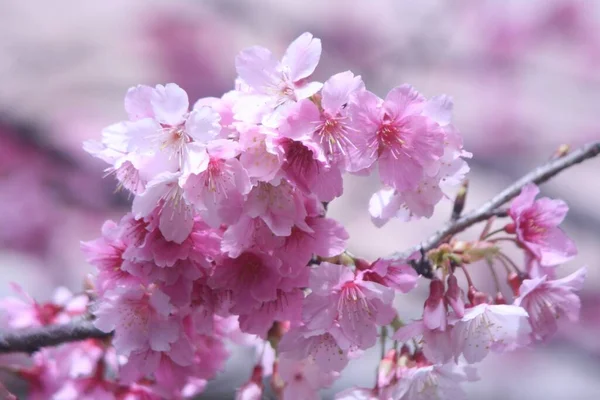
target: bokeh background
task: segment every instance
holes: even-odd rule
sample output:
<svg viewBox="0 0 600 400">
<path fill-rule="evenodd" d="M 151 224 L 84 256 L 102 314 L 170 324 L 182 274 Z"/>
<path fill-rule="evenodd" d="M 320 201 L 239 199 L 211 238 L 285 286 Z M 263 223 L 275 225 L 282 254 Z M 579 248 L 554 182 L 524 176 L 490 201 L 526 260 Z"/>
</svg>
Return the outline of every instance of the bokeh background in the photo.
<svg viewBox="0 0 600 400">
<path fill-rule="evenodd" d="M 580 145 L 600 138 L 600 1 L 552 0 L 379 1 L 215 0 L 107 0 L 94 2 L 75 0 L 1 0 L 0 5 L 0 296 L 10 295 L 9 281 L 17 282 L 38 299 L 47 299 L 58 284 L 80 291 L 84 275 L 91 271 L 79 250 L 79 241 L 98 237 L 103 220 L 118 217 L 128 209 L 130 200 L 122 193 L 115 193 L 115 180 L 103 177 L 103 164 L 83 152 L 81 144 L 84 139 L 99 138 L 101 127 L 125 118 L 122 99 L 128 87 L 138 84 L 178 83 L 194 98 L 220 95 L 231 88 L 235 77 L 234 56 L 246 46 L 260 44 L 281 55 L 288 43 L 306 30 L 323 40 L 323 55 L 316 76 L 320 81 L 337 72 L 349 69 L 362 76 L 369 89 L 382 96 L 394 85 L 409 82 L 427 96 L 449 93 L 455 100 L 455 123 L 465 137 L 466 148 L 473 152 L 467 208 L 476 207 L 523 173 L 549 158 L 561 144 Z M 534 350 L 488 358 L 480 367 L 481 381 L 466 386 L 470 399 L 496 399 L 595 400 L 600 398 L 600 158 L 571 169 L 541 188 L 544 195 L 563 198 L 572 208 L 563 227 L 579 246 L 579 256 L 559 272 L 561 277 L 587 263 L 590 274 L 583 292 L 581 324 L 566 326 L 550 344 Z M 441 203 L 433 219 L 409 224 L 393 222 L 378 230 L 371 224 L 367 211 L 368 199 L 378 186 L 371 178 L 347 178 L 344 196 L 330 205 L 330 215 L 345 223 L 351 235 L 350 252 L 371 259 L 414 245 L 447 220 L 451 205 Z M 251 375 L 247 350 L 239 349 L 217 380 L 209 385 L 205 398 L 229 397 Z M 352 363 L 325 397 L 353 384 L 372 386 L 379 349 Z M 417 317 L 428 285 L 423 281 L 416 291 L 397 300 L 402 317 Z M 491 279 L 473 268 L 483 288 Z"/>
</svg>

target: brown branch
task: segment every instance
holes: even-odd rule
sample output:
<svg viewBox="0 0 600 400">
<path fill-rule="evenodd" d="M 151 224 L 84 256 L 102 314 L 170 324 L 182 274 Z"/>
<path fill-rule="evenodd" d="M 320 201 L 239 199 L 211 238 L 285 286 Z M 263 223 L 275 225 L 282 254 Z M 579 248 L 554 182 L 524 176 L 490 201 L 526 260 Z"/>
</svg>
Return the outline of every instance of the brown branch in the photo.
<svg viewBox="0 0 600 400">
<path fill-rule="evenodd" d="M 506 216 L 506 211 L 498 209 L 503 205 L 518 195 L 523 187 L 530 183 L 540 184 L 547 181 L 562 171 L 574 165 L 596 156 L 600 153 L 600 142 L 596 142 L 584 146 L 569 153 L 553 159 L 533 170 L 509 186 L 483 205 L 460 218 L 447 224 L 446 226 L 418 245 L 403 252 L 393 254 L 390 258 L 396 260 L 405 259 L 417 251 L 424 253 L 434 248 L 456 234 L 479 222 L 484 221 L 494 215 L 498 216 L 502 215 Z"/>
<path fill-rule="evenodd" d="M 44 347 L 55 346 L 67 342 L 79 341 L 91 338 L 103 339 L 110 336 L 112 334 L 101 331 L 94 326 L 92 321 L 88 319 L 78 319 L 66 324 L 42 326 L 42 327 L 30 328 L 8 332 L 0 332 L 0 353 L 9 353 L 18 352 L 33 353 Z"/>
</svg>

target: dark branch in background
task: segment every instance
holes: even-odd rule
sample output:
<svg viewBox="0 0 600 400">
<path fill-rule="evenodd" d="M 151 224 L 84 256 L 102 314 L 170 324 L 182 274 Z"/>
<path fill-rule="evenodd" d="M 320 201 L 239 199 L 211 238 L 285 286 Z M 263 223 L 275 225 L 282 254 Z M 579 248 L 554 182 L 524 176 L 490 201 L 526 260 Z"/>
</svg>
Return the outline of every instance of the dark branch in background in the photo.
<svg viewBox="0 0 600 400">
<path fill-rule="evenodd" d="M 464 230 L 475 223 L 483 221 L 493 216 L 507 216 L 507 210 L 500 207 L 519 194 L 522 188 L 529 183 L 539 184 L 544 182 L 571 166 L 600 154 L 600 142 L 596 142 L 569 153 L 553 159 L 524 176 L 477 209 L 451 222 L 444 228 L 419 245 L 402 253 L 395 254 L 392 259 L 406 259 L 417 250 L 422 254 L 421 260 L 413 261 L 413 265 L 418 272 L 427 277 L 432 277 L 431 266 L 424 257 L 426 253 L 454 235 Z M 4 333 L 0 333 L 0 353 L 21 352 L 33 353 L 44 347 L 58 345 L 63 343 L 83 340 L 91 338 L 101 339 L 110 337 L 110 333 L 105 333 L 95 328 L 91 320 L 87 319 L 79 319 L 63 325 L 53 325 Z M 459 198 L 455 206 L 454 215 L 460 215 L 461 207 L 464 207 L 464 199 Z"/>
<path fill-rule="evenodd" d="M 472 211 L 460 218 L 447 224 L 444 228 L 438 231 L 420 244 L 401 253 L 396 253 L 389 257 L 395 260 L 405 259 L 417 251 L 424 253 L 436 247 L 445 240 L 458 233 L 479 222 L 486 220 L 492 216 L 497 216 L 507 213 L 497 209 L 518 195 L 523 187 L 530 183 L 540 184 L 545 182 L 562 171 L 574 165 L 596 156 L 600 153 L 600 142 L 595 142 L 584 146 L 561 157 L 553 159 L 538 167 L 509 186 L 493 198 L 478 208 Z"/>
<path fill-rule="evenodd" d="M 0 353 L 7 353 L 18 352 L 33 353 L 44 347 L 55 346 L 67 342 L 79 341 L 92 338 L 100 339 L 109 337 L 111 335 L 101 331 L 94 326 L 92 321 L 88 319 L 78 319 L 66 324 L 54 325 L 11 331 L 13 332 L 0 333 Z"/>
</svg>

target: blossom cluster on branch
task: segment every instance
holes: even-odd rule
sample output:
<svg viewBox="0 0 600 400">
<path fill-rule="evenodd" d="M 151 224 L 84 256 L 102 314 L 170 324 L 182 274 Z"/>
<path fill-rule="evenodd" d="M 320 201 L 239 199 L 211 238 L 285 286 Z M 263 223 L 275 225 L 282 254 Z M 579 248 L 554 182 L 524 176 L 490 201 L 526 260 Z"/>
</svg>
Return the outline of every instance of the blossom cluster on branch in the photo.
<svg viewBox="0 0 600 400">
<path fill-rule="evenodd" d="M 463 149 L 461 136 L 452 123 L 452 100 L 445 95 L 427 99 L 409 85 L 396 86 L 383 99 L 367 90 L 360 77 L 346 70 L 321 83 L 311 79 L 321 55 L 321 42 L 307 32 L 292 42 L 280 60 L 262 46 L 243 50 L 236 58 L 237 77 L 235 89 L 218 98 L 202 98 L 191 106 L 187 95 L 177 84 L 132 87 L 124 97 L 128 119 L 105 128 L 100 141 L 85 142 L 85 150 L 109 164 L 108 170 L 133 197 L 132 210 L 118 221 L 105 221 L 100 239 L 81 244 L 83 252 L 96 271 L 84 296 L 60 291 L 52 302 L 41 305 L 21 292 L 25 300 L 5 299 L 3 326 L 18 329 L 69 323 L 75 318 L 92 319 L 97 332 L 85 340 L 53 348 L 21 347 L 35 350 L 30 365 L 13 361 L 5 367 L 30 382 L 30 399 L 179 399 L 195 397 L 225 365 L 228 341 L 255 347 L 256 363 L 248 366 L 250 380 L 237 391 L 238 399 L 261 399 L 266 389 L 285 400 L 318 398 L 318 391 L 331 385 L 350 361 L 380 342 L 383 352 L 372 388 L 351 388 L 338 394 L 338 399 L 459 399 L 464 395 L 460 383 L 477 379 L 474 366 L 492 352 L 507 352 L 549 339 L 556 332 L 559 317 L 577 320 L 585 267 L 564 278 L 557 278 L 557 266 L 575 257 L 576 247 L 559 227 L 569 207 L 561 200 L 535 199 L 539 192 L 535 185 L 526 185 L 507 211 L 490 215 L 478 241 L 461 241 L 449 236 L 425 252 L 398 259 L 364 260 L 345 251 L 349 235 L 340 223 L 326 216 L 326 204 L 343 195 L 343 174 L 377 174 L 382 188 L 371 197 L 368 210 L 377 227 L 396 217 L 408 221 L 432 216 L 435 206 L 464 181 L 469 153 Z M 402 322 L 401 296 L 417 286 L 420 274 L 429 278 L 430 295 L 424 301 L 422 319 Z M 479 290 L 467 270 L 487 265 L 497 290 L 490 294 Z M 501 248 L 510 242 L 522 250 L 525 262 L 514 262 Z M 497 216 L 511 218 L 501 229 L 490 231 Z M 501 278 L 510 283 L 511 295 L 502 292 Z"/>
</svg>

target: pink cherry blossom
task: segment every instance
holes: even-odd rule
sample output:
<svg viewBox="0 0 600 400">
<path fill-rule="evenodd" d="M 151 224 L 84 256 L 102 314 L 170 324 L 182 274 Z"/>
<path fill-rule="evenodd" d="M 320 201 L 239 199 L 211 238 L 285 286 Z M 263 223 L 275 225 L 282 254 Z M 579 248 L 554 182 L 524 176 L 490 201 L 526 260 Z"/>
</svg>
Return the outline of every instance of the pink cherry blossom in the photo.
<svg viewBox="0 0 600 400">
<path fill-rule="evenodd" d="M 534 200 L 539 193 L 539 189 L 531 183 L 523 188 L 520 195 L 514 199 L 509 210 L 509 214 L 515 223 L 507 229 L 516 232 L 519 242 L 529 250 L 539 261 L 542 266 L 551 266 L 563 263 L 573 258 L 577 252 L 575 245 L 558 226 L 564 219 L 569 208 L 563 201 L 546 198 Z"/>
<path fill-rule="evenodd" d="M 401 400 L 457 400 L 466 399 L 466 395 L 459 383 L 470 381 L 474 381 L 478 379 L 473 368 L 468 366 L 459 366 L 451 364 L 440 365 L 418 366 L 406 368 L 402 366 L 399 371 L 399 381 L 394 389 L 393 398 Z"/>
<path fill-rule="evenodd" d="M 93 323 L 97 328 L 105 332 L 115 331 L 113 343 L 119 354 L 129 355 L 132 351 L 150 349 L 157 351 L 166 351 L 170 349 L 171 344 L 179 338 L 179 326 L 175 320 L 169 317 L 172 310 L 168 297 L 157 288 L 144 288 L 139 286 L 135 287 L 120 287 L 107 292 L 95 313 L 96 318 Z"/>
<path fill-rule="evenodd" d="M 474 363 L 483 360 L 490 351 L 501 352 L 510 350 L 530 344 L 529 336 L 531 329 L 528 323 L 528 313 L 524 308 L 514 305 L 494 305 L 483 303 L 466 310 L 464 316 L 453 323 L 453 344 L 455 354 L 462 354 L 468 363 Z"/>
<path fill-rule="evenodd" d="M 364 281 L 361 276 L 356 276 L 348 267 L 324 262 L 311 271 L 310 282 L 310 288 L 312 292 L 305 300 L 303 315 L 304 321 L 309 329 L 330 329 L 337 320 L 345 336 L 354 344 L 360 348 L 365 349 L 374 345 L 377 337 L 377 324 L 384 325 L 392 321 L 395 315 L 395 311 L 391 306 L 394 296 L 394 290 L 374 282 Z"/>
<path fill-rule="evenodd" d="M 243 50 L 236 58 L 236 69 L 241 79 L 257 93 L 269 97 L 274 108 L 289 102 L 307 98 L 314 94 L 321 88 L 322 84 L 315 82 L 307 82 L 307 78 L 314 72 L 321 55 L 321 41 L 315 38 L 309 33 L 303 33 L 289 45 L 281 62 L 276 61 L 271 52 L 265 48 L 256 46 Z"/>
<path fill-rule="evenodd" d="M 312 360 L 324 371 L 341 371 L 347 364 L 349 360 L 348 355 L 352 349 L 352 345 L 342 332 L 338 324 L 336 324 L 325 333 L 309 330 L 304 327 L 295 328 L 286 333 L 279 344 L 278 348 L 282 356 L 294 360 L 301 360 L 308 359 Z"/>
<path fill-rule="evenodd" d="M 545 340 L 552 336 L 557 330 L 560 317 L 566 316 L 569 321 L 574 322 L 578 320 L 581 303 L 579 297 L 573 292 L 581 290 L 587 273 L 587 268 L 583 267 L 565 278 L 553 280 L 543 277 L 524 280 L 519 290 L 520 296 L 515 300 L 515 304 L 524 308 L 529 313 L 529 321 L 533 330 L 532 334 L 537 338 Z"/>
<path fill-rule="evenodd" d="M 411 339 L 420 338 L 418 341 L 422 348 L 423 353 L 428 360 L 435 363 L 444 363 L 448 362 L 459 354 L 454 354 L 454 349 L 452 345 L 452 340 L 453 336 L 452 327 L 448 326 L 445 330 L 435 329 L 431 329 L 426 326 L 423 320 L 417 320 L 406 325 L 397 330 L 393 336 L 393 339 L 404 343 L 409 342 Z"/>
<path fill-rule="evenodd" d="M 444 300 L 444 295 L 445 287 L 443 282 L 438 279 L 433 279 L 430 283 L 430 288 L 429 295 L 425 302 L 423 314 L 423 321 L 425 326 L 429 329 L 434 329 L 445 330 L 447 323 L 447 309 Z"/>
<path fill-rule="evenodd" d="M 152 181 L 149 182 L 144 192 L 137 194 L 133 201 L 132 210 L 136 219 L 148 217 L 154 212 L 159 213 L 159 227 L 165 239 L 179 243 L 183 242 L 191 232 L 194 222 L 192 207 L 185 201 L 182 188 L 177 183 L 182 174 L 176 173 L 164 172 L 155 177 Z"/>
<path fill-rule="evenodd" d="M 209 149 L 210 157 L 206 166 L 197 169 L 197 173 L 189 176 L 183 188 L 185 192 L 185 197 L 203 216 L 205 221 L 216 227 L 223 223 L 230 224 L 238 220 L 242 211 L 244 197 L 252 188 L 248 175 L 239 160 L 235 158 L 239 153 L 238 149 L 232 147 L 233 142 L 223 141 L 219 147 Z"/>
<path fill-rule="evenodd" d="M 260 217 L 276 236 L 289 236 L 294 225 L 304 229 L 310 230 L 304 222 L 307 215 L 302 195 L 295 187 L 285 181 L 281 181 L 277 186 L 265 183 L 260 183 L 252 189 L 248 196 L 244 209 L 244 211 L 248 216 L 253 218 Z"/>
<path fill-rule="evenodd" d="M 369 167 L 378 160 L 380 178 L 383 183 L 401 191 L 414 190 L 426 172 L 443 154 L 444 136 L 442 128 L 432 119 L 421 114 L 426 100 L 410 86 L 404 85 L 392 89 L 384 101 L 366 90 L 358 93 L 356 105 L 351 105 L 351 110 L 356 129 L 364 133 L 364 140 L 357 145 L 355 163 L 350 170 L 359 171 Z"/>
<path fill-rule="evenodd" d="M 282 356 L 279 361 L 279 373 L 285 384 L 283 392 L 283 397 L 287 400 L 300 400 L 317 398 L 320 389 L 330 386 L 338 376 L 338 373 L 331 371 L 324 371 L 320 369 L 318 364 L 312 359 L 294 360 Z"/>
</svg>

